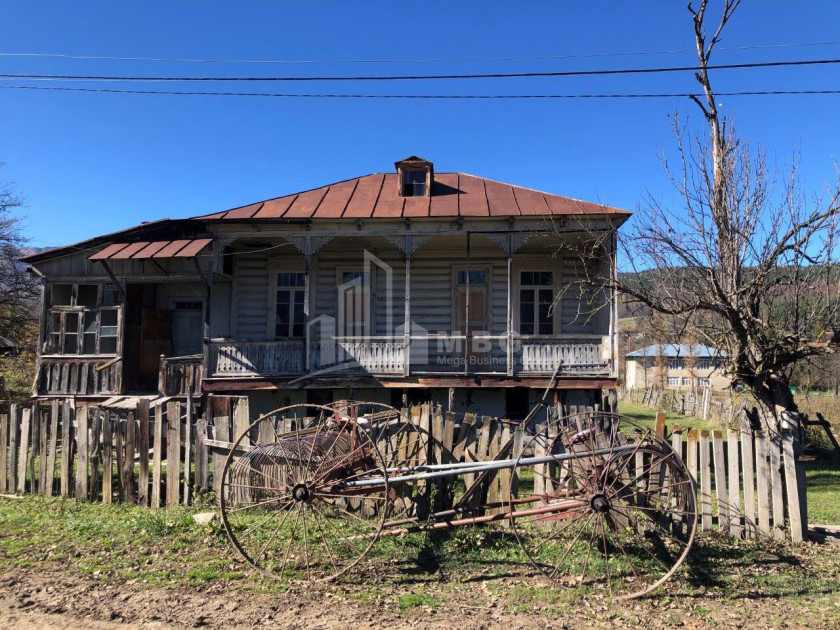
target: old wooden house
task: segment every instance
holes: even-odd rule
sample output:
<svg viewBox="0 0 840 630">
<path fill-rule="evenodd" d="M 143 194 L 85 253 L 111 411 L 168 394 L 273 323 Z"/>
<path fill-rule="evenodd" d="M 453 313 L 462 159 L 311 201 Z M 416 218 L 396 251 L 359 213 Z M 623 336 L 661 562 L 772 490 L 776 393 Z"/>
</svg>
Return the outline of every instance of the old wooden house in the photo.
<svg viewBox="0 0 840 630">
<path fill-rule="evenodd" d="M 608 290 L 576 286 L 587 263 L 609 274 L 615 267 L 615 233 L 629 212 L 459 173 L 436 173 L 430 161 L 412 157 L 396 162 L 396 172 L 373 174 L 190 219 L 164 219 L 30 256 L 24 260 L 43 280 L 42 334 L 34 396 L 69 396 L 93 400 L 124 393 L 184 395 L 190 386 L 195 393 L 248 393 L 256 410 L 268 410 L 287 403 L 353 398 L 398 404 L 405 400 L 430 400 L 467 410 L 514 418 L 522 418 L 561 361 L 557 395 L 571 404 L 600 404 L 616 380 L 616 299 Z M 587 261 L 572 253 L 597 236 L 599 253 Z"/>
</svg>

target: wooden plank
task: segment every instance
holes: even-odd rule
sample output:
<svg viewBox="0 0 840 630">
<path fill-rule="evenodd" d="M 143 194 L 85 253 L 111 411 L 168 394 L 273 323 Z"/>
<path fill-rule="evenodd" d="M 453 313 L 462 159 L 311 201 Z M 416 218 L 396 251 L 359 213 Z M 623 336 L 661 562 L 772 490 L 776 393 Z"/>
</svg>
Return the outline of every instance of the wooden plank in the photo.
<svg viewBox="0 0 840 630">
<path fill-rule="evenodd" d="M 54 491 L 55 464 L 56 463 L 59 433 L 60 402 L 56 399 L 52 404 L 51 408 L 50 419 L 49 444 L 48 448 L 46 470 L 46 477 L 44 483 L 44 492 L 45 496 L 52 496 Z"/>
<path fill-rule="evenodd" d="M 167 440 L 166 479 L 166 506 L 170 507 L 179 505 L 180 455 L 181 419 L 180 414 L 182 409 L 179 402 L 170 402 L 167 406 L 167 431 L 166 436 Z"/>
<path fill-rule="evenodd" d="M 233 403 L 233 428 L 232 441 L 236 441 L 241 436 L 248 431 L 250 425 L 249 408 L 249 399 L 246 397 L 237 397 Z M 242 441 L 243 446 L 249 446 L 251 443 L 250 436 L 246 435 Z M 291 430 L 287 426 L 286 431 Z"/>
<path fill-rule="evenodd" d="M 102 465 L 103 469 L 102 486 L 102 500 L 104 504 L 111 504 L 113 501 L 113 445 L 114 439 L 113 432 L 114 426 L 112 414 L 107 410 L 103 410 L 102 419 Z"/>
<path fill-rule="evenodd" d="M 154 410 L 155 418 L 153 432 L 152 457 L 152 478 L 151 497 L 150 504 L 152 508 L 159 508 L 161 505 L 162 462 L 163 424 L 163 406 L 156 406 Z"/>
<path fill-rule="evenodd" d="M 472 413 L 466 413 L 461 423 L 457 437 L 454 442 L 452 457 L 452 462 L 458 462 L 462 461 L 469 440 L 469 436 L 474 434 L 474 427 L 476 420 L 476 415 Z"/>
<path fill-rule="evenodd" d="M 718 526 L 721 532 L 725 532 L 729 531 L 730 515 L 728 500 L 728 487 L 726 478 L 725 451 L 722 439 L 723 435 L 722 431 L 716 430 L 712 434 L 713 440 L 714 482 L 718 511 Z"/>
<path fill-rule="evenodd" d="M 132 410 L 127 416 L 125 423 L 125 427 L 123 447 L 122 472 L 121 478 L 122 480 L 123 501 L 130 504 L 136 503 L 137 495 L 134 473 L 134 462 L 136 450 L 136 414 Z"/>
<path fill-rule="evenodd" d="M 88 412 L 88 407 L 80 407 L 77 412 L 76 417 L 77 424 L 76 435 L 76 451 L 78 460 L 76 470 L 75 494 L 77 499 L 86 500 L 89 494 L 89 479 L 88 475 L 89 453 Z"/>
<path fill-rule="evenodd" d="M 231 442 L 230 420 L 229 416 L 223 415 L 213 417 L 213 439 L 217 441 L 227 442 Z M 213 470 L 213 481 L 216 497 L 221 496 L 221 489 L 223 470 L 227 455 L 214 450 L 212 454 Z"/>
<path fill-rule="evenodd" d="M 533 470 L 534 480 L 533 495 L 538 496 L 542 495 L 546 492 L 545 488 L 546 484 L 547 465 L 543 463 L 534 466 Z M 534 456 L 539 457 L 546 454 L 546 434 L 547 428 L 545 424 L 541 424 L 535 434 L 535 435 L 529 442 L 532 446 L 534 452 Z"/>
<path fill-rule="evenodd" d="M 776 540 L 785 540 L 784 497 L 782 478 L 781 451 L 781 440 L 777 435 L 769 436 L 768 449 L 770 457 L 770 476 L 772 503 L 773 535 Z"/>
<path fill-rule="evenodd" d="M 743 534 L 745 539 L 754 539 L 756 534 L 755 475 L 754 454 L 752 432 L 745 426 L 740 429 L 741 471 L 743 490 L 744 514 Z"/>
<path fill-rule="evenodd" d="M 664 440 L 666 436 L 666 426 L 665 421 L 666 415 L 664 411 L 658 411 L 655 418 L 655 434 L 657 438 Z"/>
<path fill-rule="evenodd" d="M 727 433 L 727 459 L 728 499 L 729 515 L 730 519 L 729 526 L 729 534 L 736 537 L 741 537 L 742 530 L 741 525 L 741 517 L 742 511 L 740 507 L 739 457 L 739 432 L 730 428 Z"/>
<path fill-rule="evenodd" d="M 699 488 L 699 480 L 697 471 L 698 463 L 698 454 L 697 433 L 697 429 L 690 429 L 688 432 L 688 436 L 686 444 L 686 467 L 690 475 L 694 482 L 696 488 Z"/>
<path fill-rule="evenodd" d="M 435 407 L 434 409 L 430 409 L 430 424 L 432 440 L 431 448 L 433 460 L 433 463 L 443 464 L 443 434 L 444 422 L 442 413 L 439 407 Z M 445 489 L 447 486 L 447 480 L 443 478 L 439 478 L 434 481 L 433 486 L 435 488 L 434 507 L 434 511 L 440 511 L 447 508 L 445 498 Z"/>
<path fill-rule="evenodd" d="M 72 466 L 74 449 L 74 437 L 73 424 L 75 416 L 75 407 L 71 404 L 70 400 L 66 400 L 62 407 L 61 430 L 62 442 L 60 468 L 60 495 L 67 497 L 75 495 L 73 484 Z"/>
<path fill-rule="evenodd" d="M 205 490 L 208 489 L 209 476 L 208 465 L 208 451 L 205 443 L 207 439 L 207 409 L 205 409 L 202 415 L 197 421 L 195 435 L 195 487 Z M 268 423 L 264 421 L 261 426 Z"/>
<path fill-rule="evenodd" d="M 505 490 L 505 499 L 508 504 L 508 509 L 512 509 L 511 500 L 518 497 L 519 481 L 519 468 L 514 468 L 510 473 L 510 484 L 509 488 Z M 514 430 L 513 443 L 512 458 L 517 459 L 521 457 L 524 447 L 525 440 L 524 431 L 524 425 L 520 423 Z M 512 518 L 508 525 L 513 526 Z"/>
<path fill-rule="evenodd" d="M 8 443 L 10 422 L 10 418 L 9 414 L 0 414 L 0 492 L 4 492 L 7 490 L 9 461 L 8 460 Z"/>
<path fill-rule="evenodd" d="M 37 402 L 33 407 L 33 411 L 31 421 L 31 430 L 32 434 L 31 441 L 31 446 L 29 462 L 30 482 L 29 490 L 31 494 L 35 494 L 39 492 L 40 473 L 40 462 L 45 461 L 41 456 L 41 441 L 42 415 L 40 406 Z"/>
<path fill-rule="evenodd" d="M 709 431 L 703 429 L 700 433 L 699 447 L 700 457 L 700 467 L 699 471 L 700 477 L 701 499 L 701 527 L 704 531 L 712 529 L 712 502 L 711 497 L 712 489 L 709 435 Z"/>
<path fill-rule="evenodd" d="M 497 473 L 496 478 L 494 496 L 496 502 L 505 503 L 509 501 L 509 493 L 511 481 L 511 468 L 504 468 Z M 499 446 L 505 444 L 513 438 L 514 432 L 509 421 L 501 420 L 501 429 L 499 432 Z M 493 510 L 493 512 L 500 513 L 505 511 L 505 507 L 503 506 Z M 504 521 L 500 523 L 503 527 L 509 526 L 509 522 Z"/>
<path fill-rule="evenodd" d="M 30 422 L 31 424 L 31 409 L 24 409 L 22 413 L 22 418 L 20 436 L 20 448 L 18 458 L 18 468 L 17 491 L 20 494 L 25 493 L 27 472 L 28 454 L 31 435 Z"/>
<path fill-rule="evenodd" d="M 8 469 L 7 490 L 10 494 L 16 492 L 17 486 L 17 465 L 19 438 L 19 410 L 17 404 L 11 404 L 9 414 L 9 435 L 8 458 Z"/>
<path fill-rule="evenodd" d="M 103 411 L 97 407 L 90 406 L 88 410 L 89 439 L 89 500 L 95 501 L 98 496 L 100 461 L 101 455 L 100 442 Z"/>
<path fill-rule="evenodd" d="M 790 532 L 792 542 L 804 542 L 807 529 L 807 523 L 803 523 L 801 516 L 799 487 L 797 481 L 796 459 L 794 453 L 794 438 L 792 432 L 788 431 L 781 436 L 785 483 L 786 499 Z"/>
<path fill-rule="evenodd" d="M 49 432 L 50 419 L 49 408 L 43 408 L 39 414 L 39 467 L 39 473 L 38 478 L 39 480 L 38 491 L 40 495 L 47 496 L 46 488 L 50 484 L 48 478 L 48 472 L 47 468 L 48 462 Z"/>
<path fill-rule="evenodd" d="M 137 495 L 137 501 L 140 506 L 148 506 L 149 500 L 149 454 L 150 432 L 150 417 L 149 400 L 146 398 L 139 398 L 136 411 L 138 424 L 137 447 L 139 471 Z"/>
<path fill-rule="evenodd" d="M 759 532 L 766 535 L 770 535 L 772 531 L 770 523 L 770 474 L 768 461 L 767 442 L 765 435 L 763 431 L 755 432 L 755 436 L 756 478 L 756 490 L 758 497 L 758 526 Z"/>
<path fill-rule="evenodd" d="M 192 449 L 193 435 L 192 428 L 194 411 L 193 406 L 192 368 L 189 367 L 190 375 L 187 381 L 187 395 L 185 421 L 184 450 L 183 498 L 183 505 L 189 505 L 190 497 L 190 489 L 192 458 Z"/>
</svg>

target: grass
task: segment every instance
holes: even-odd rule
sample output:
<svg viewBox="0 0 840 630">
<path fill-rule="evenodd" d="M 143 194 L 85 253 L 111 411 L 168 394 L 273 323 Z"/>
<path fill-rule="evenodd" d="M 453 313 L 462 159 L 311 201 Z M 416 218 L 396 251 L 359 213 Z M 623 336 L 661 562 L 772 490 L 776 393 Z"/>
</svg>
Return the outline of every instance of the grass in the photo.
<svg viewBox="0 0 840 630">
<path fill-rule="evenodd" d="M 629 416 L 641 424 L 654 429 L 657 410 L 647 406 L 626 401 L 619 401 L 618 408 L 619 413 Z M 686 416 L 673 412 L 666 412 L 666 423 L 670 430 L 676 424 L 688 429 L 709 430 L 718 430 L 722 428 L 718 423 L 710 421 L 703 421 L 702 419 L 691 416 Z"/>
<path fill-rule="evenodd" d="M 840 524 L 840 462 L 821 459 L 817 459 L 805 463 L 808 486 L 808 514 L 809 522 L 815 524 L 825 524 L 836 525 Z"/>
</svg>

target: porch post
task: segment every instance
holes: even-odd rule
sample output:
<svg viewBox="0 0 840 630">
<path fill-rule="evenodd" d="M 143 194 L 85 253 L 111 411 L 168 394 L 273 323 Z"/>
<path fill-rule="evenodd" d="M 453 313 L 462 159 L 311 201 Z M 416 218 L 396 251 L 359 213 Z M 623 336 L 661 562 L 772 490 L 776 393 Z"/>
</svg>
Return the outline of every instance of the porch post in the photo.
<svg viewBox="0 0 840 630">
<path fill-rule="evenodd" d="M 512 318 L 513 286 L 512 288 L 512 235 L 509 231 L 507 235 L 507 330 L 506 349 L 507 375 L 512 377 L 514 373 L 513 364 L 513 341 Z"/>
<path fill-rule="evenodd" d="M 312 251 L 311 236 L 306 236 L 305 253 L 305 274 L 304 297 L 304 314 L 306 323 L 305 328 L 305 372 L 309 374 L 310 368 L 310 345 L 311 341 L 310 334 L 310 317 L 312 312 L 311 303 L 312 305 L 311 276 L 311 265 Z"/>
<path fill-rule="evenodd" d="M 206 297 L 204 309 L 203 338 L 203 354 L 204 374 L 209 376 L 212 372 L 210 362 L 211 317 L 212 288 L 213 280 L 214 260 L 211 258 L 208 262 L 207 278 L 203 278 L 206 289 Z M 194 259 L 197 266 L 198 266 L 197 259 Z M 199 273 L 201 273 L 200 267 L 198 267 Z"/>
<path fill-rule="evenodd" d="M 410 373 L 411 312 L 410 303 L 411 287 L 410 283 L 411 275 L 412 240 L 410 234 L 406 234 L 405 239 L 405 286 L 404 291 L 405 295 L 404 306 L 404 337 L 403 341 L 404 347 L 404 355 L 403 376 L 408 377 Z"/>
</svg>

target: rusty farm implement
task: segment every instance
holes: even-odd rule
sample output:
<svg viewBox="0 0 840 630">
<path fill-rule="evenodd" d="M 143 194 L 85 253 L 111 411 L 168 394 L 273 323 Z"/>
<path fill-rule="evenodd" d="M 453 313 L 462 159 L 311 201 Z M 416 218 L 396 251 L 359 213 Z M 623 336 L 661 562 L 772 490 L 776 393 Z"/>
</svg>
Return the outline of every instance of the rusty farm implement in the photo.
<svg viewBox="0 0 840 630">
<path fill-rule="evenodd" d="M 359 571 L 376 558 L 376 543 L 391 551 L 409 536 L 462 527 L 496 523 L 520 543 L 519 558 L 561 585 L 588 585 L 616 597 L 634 597 L 650 592 L 671 577 L 689 554 L 697 522 L 696 495 L 693 480 L 672 448 L 650 430 L 619 414 L 590 411 L 536 424 L 539 407 L 509 433 L 511 438 L 494 459 L 474 462 L 467 451 L 457 453 L 448 464 L 431 456 L 430 424 L 384 404 L 343 402 L 330 405 L 291 405 L 260 418 L 232 445 L 225 465 L 219 499 L 223 524 L 232 543 L 245 559 L 263 573 L 286 580 L 324 580 Z M 486 480 L 495 476 L 500 492 L 488 493 Z M 462 418 L 455 435 L 475 428 Z"/>
</svg>

